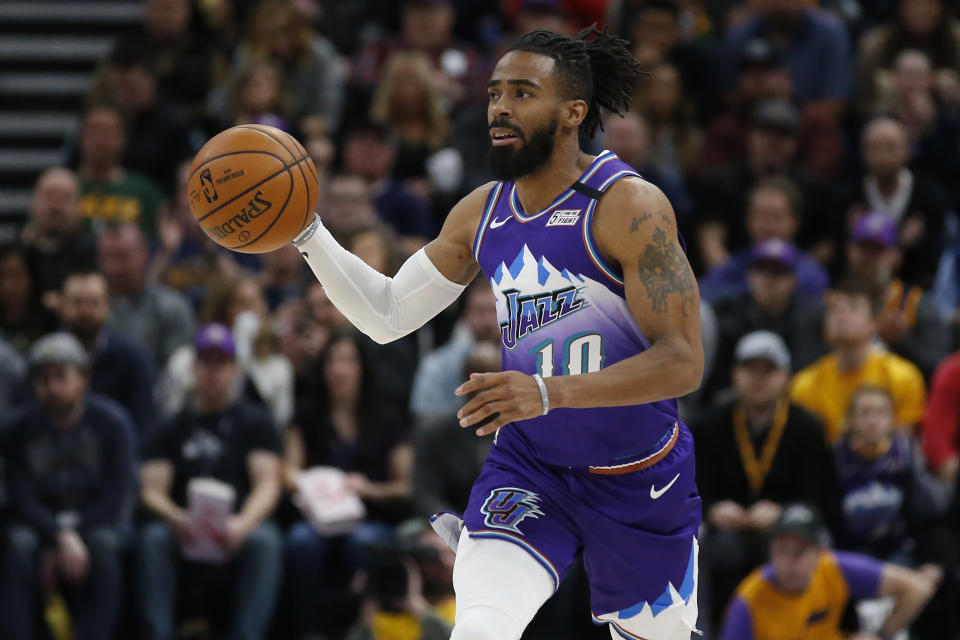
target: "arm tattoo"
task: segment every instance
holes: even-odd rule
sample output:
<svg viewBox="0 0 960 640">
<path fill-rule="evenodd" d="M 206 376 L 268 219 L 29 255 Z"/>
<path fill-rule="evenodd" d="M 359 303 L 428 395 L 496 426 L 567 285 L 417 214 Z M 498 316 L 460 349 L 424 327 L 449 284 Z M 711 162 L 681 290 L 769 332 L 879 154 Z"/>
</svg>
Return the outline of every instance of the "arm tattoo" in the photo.
<svg viewBox="0 0 960 640">
<path fill-rule="evenodd" d="M 632 221 L 630 226 L 629 233 L 633 233 L 639 231 L 641 223 L 652 218 L 652 214 L 645 211 L 641 216 L 637 217 L 635 216 Z"/>
<path fill-rule="evenodd" d="M 645 210 L 640 217 L 637 216 L 633 217 L 629 231 L 629 233 L 633 233 L 639 231 L 641 223 L 651 219 L 654 215 Z M 673 220 L 666 213 L 660 212 L 656 215 L 666 224 L 670 224 Z"/>
<path fill-rule="evenodd" d="M 657 225 L 652 237 L 652 242 L 645 247 L 639 257 L 639 274 L 655 313 L 664 314 L 668 312 L 668 296 L 673 293 L 681 294 L 681 311 L 685 318 L 688 314 L 687 306 L 695 301 L 694 288 L 685 256 L 679 246 L 668 241 L 666 232 Z"/>
</svg>

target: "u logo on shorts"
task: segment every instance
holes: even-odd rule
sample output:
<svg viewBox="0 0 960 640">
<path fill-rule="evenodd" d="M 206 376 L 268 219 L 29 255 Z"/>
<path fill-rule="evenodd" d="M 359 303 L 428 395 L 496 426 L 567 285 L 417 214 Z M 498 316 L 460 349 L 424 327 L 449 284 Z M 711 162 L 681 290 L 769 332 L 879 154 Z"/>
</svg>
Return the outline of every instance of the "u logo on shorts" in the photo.
<svg viewBox="0 0 960 640">
<path fill-rule="evenodd" d="M 485 515 L 484 523 L 489 527 L 509 530 L 517 533 L 521 533 L 518 527 L 519 523 L 525 518 L 532 517 L 536 518 L 543 514 L 538 505 L 540 497 L 534 493 L 521 489 L 509 487 L 493 489 L 481 508 L 481 512 Z"/>
</svg>

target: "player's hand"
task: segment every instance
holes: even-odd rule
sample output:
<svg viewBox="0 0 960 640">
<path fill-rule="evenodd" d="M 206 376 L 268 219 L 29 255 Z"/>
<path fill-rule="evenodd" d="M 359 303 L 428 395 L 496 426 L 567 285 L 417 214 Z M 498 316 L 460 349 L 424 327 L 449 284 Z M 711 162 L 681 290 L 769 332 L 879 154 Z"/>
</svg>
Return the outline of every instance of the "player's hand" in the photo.
<svg viewBox="0 0 960 640">
<path fill-rule="evenodd" d="M 459 396 L 475 394 L 457 413 L 462 428 L 476 427 L 476 435 L 483 436 L 493 433 L 507 423 L 542 416 L 543 406 L 538 386 L 532 376 L 518 371 L 504 371 L 489 373 L 473 373 L 468 380 L 458 387 L 455 393 Z M 490 421 L 482 425 L 478 424 L 489 418 Z"/>
</svg>

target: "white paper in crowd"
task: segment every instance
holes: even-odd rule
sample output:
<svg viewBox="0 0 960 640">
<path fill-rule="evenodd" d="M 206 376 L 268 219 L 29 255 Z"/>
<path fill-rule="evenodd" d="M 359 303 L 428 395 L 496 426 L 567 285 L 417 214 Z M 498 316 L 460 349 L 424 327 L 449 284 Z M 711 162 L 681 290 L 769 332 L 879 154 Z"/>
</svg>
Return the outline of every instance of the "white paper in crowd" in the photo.
<svg viewBox="0 0 960 640">
<path fill-rule="evenodd" d="M 301 473 L 298 483 L 298 494 L 294 500 L 313 528 L 322 535 L 338 535 L 352 531 L 365 518 L 365 507 L 357 494 L 349 489 L 345 484 L 346 475 L 342 470 L 332 467 L 315 467 Z"/>
<path fill-rule="evenodd" d="M 194 539 L 182 549 L 184 556 L 192 561 L 214 564 L 224 564 L 229 558 L 229 553 L 226 547 L 226 522 L 233 512 L 236 491 L 230 485 L 211 478 L 195 478 L 189 481 L 187 488 L 188 513 L 193 522 L 194 532 Z"/>
</svg>

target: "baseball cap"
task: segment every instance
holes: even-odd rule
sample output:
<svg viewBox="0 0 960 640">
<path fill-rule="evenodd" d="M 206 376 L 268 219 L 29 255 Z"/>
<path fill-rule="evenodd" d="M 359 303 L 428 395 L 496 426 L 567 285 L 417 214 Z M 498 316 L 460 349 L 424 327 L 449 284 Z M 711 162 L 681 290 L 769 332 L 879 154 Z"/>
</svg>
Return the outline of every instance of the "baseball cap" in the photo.
<svg viewBox="0 0 960 640">
<path fill-rule="evenodd" d="M 888 247 L 897 245 L 897 226 L 893 218 L 884 212 L 872 211 L 860 215 L 855 221 L 852 239 L 855 243 L 869 242 Z"/>
<path fill-rule="evenodd" d="M 734 355 L 735 362 L 739 363 L 750 360 L 759 359 L 765 359 L 771 361 L 780 369 L 789 370 L 791 365 L 791 356 L 782 338 L 777 334 L 770 331 L 753 331 L 742 337 L 737 344 Z"/>
<path fill-rule="evenodd" d="M 754 38 L 747 43 L 740 57 L 740 68 L 763 68 L 772 69 L 780 66 L 780 60 L 769 41 L 763 38 Z"/>
<path fill-rule="evenodd" d="M 766 128 L 785 130 L 794 133 L 799 127 L 799 114 L 795 106 L 787 100 L 781 99 L 770 99 L 760 102 L 753 111 L 751 121 L 754 126 Z"/>
<path fill-rule="evenodd" d="M 771 538 L 781 535 L 794 535 L 810 543 L 829 547 L 830 541 L 830 535 L 816 510 L 804 503 L 793 503 L 785 505 L 778 519 L 771 530 Z"/>
<path fill-rule="evenodd" d="M 798 257 L 798 249 L 792 244 L 779 239 L 771 239 L 758 244 L 750 251 L 750 266 L 754 266 L 759 264 L 772 265 L 776 266 L 786 271 L 794 271 Z"/>
<path fill-rule="evenodd" d="M 217 350 L 227 355 L 232 358 L 235 356 L 235 346 L 232 333 L 229 328 L 221 324 L 216 323 L 212 323 L 204 326 L 198 331 L 195 337 L 194 344 L 195 351 L 198 353 L 205 351 Z"/>
<path fill-rule="evenodd" d="M 43 337 L 36 342 L 30 350 L 28 360 L 31 373 L 41 366 L 51 364 L 69 364 L 85 370 L 90 366 L 89 357 L 78 339 L 68 332 L 56 332 Z"/>
</svg>

